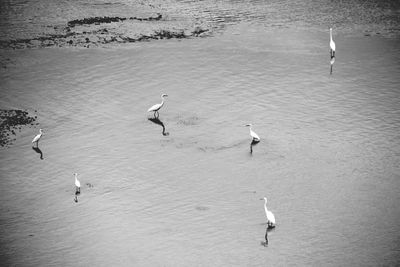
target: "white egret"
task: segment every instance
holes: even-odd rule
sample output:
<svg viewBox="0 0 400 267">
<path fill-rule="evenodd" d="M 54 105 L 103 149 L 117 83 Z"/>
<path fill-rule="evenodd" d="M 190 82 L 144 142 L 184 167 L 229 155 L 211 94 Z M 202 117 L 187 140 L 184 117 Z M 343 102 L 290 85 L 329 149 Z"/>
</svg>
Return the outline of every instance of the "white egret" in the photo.
<svg viewBox="0 0 400 267">
<path fill-rule="evenodd" d="M 334 40 L 333 42 L 332 33 L 332 28 L 330 28 L 330 48 L 331 58 L 335 57 L 335 50 L 336 48 Z"/>
<path fill-rule="evenodd" d="M 34 140 L 33 138 L 32 143 L 36 143 L 37 147 L 38 147 L 39 140 L 41 139 L 42 133 L 43 135 L 42 129 L 39 129 L 39 131 L 40 133 L 34 137 Z"/>
<path fill-rule="evenodd" d="M 162 102 L 158 104 L 153 105 L 153 106 L 148 109 L 148 112 L 154 112 L 154 116 L 157 115 L 155 114 L 159 112 L 158 111 L 164 104 L 164 97 L 165 97 L 169 96 L 166 94 L 162 94 L 161 96 Z"/>
<path fill-rule="evenodd" d="M 244 126 L 248 126 L 250 131 L 250 136 L 251 136 L 253 141 L 258 142 L 260 141 L 260 137 L 253 131 L 252 130 L 252 124 L 247 124 Z"/>
<path fill-rule="evenodd" d="M 273 213 L 272 212 L 268 210 L 267 205 L 267 199 L 268 198 L 264 197 L 265 202 L 264 207 L 267 219 L 268 228 L 274 228 L 275 226 L 275 217 Z"/>
<path fill-rule="evenodd" d="M 74 173 L 75 179 L 76 193 L 80 193 L 80 189 L 81 185 L 80 182 L 77 177 L 78 174 L 76 173 Z"/>
</svg>

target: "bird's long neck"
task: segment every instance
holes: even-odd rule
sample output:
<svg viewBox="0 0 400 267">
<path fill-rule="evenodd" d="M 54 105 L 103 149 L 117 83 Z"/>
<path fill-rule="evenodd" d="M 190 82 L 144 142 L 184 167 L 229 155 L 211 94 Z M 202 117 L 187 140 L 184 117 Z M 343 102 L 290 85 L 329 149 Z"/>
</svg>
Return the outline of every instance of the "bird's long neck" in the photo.
<svg viewBox="0 0 400 267">
<path fill-rule="evenodd" d="M 267 203 L 266 200 L 264 205 L 265 211 L 266 215 L 268 212 Z"/>
<path fill-rule="evenodd" d="M 161 100 L 162 100 L 160 104 L 162 106 L 164 103 L 164 97 L 162 95 Z"/>
<path fill-rule="evenodd" d="M 332 41 L 332 29 L 330 29 L 330 41 Z"/>
</svg>

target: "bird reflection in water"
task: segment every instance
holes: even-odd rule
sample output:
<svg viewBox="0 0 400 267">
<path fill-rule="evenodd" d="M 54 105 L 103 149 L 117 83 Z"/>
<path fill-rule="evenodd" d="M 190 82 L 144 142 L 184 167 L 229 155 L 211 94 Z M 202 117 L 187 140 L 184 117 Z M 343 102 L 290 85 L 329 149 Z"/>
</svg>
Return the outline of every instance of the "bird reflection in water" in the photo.
<svg viewBox="0 0 400 267">
<path fill-rule="evenodd" d="M 335 61 L 335 56 L 336 46 L 334 41 L 333 40 L 332 32 L 332 28 L 330 28 L 330 58 L 331 56 L 330 65 L 330 74 L 332 74 L 333 70 L 333 65 Z"/>
<path fill-rule="evenodd" d="M 250 144 L 250 154 L 254 153 L 253 152 L 253 146 L 257 145 L 257 144 L 261 141 L 253 139 Z"/>
<path fill-rule="evenodd" d="M 169 134 L 169 133 L 165 131 L 165 126 L 163 122 L 158 118 L 160 117 L 155 117 L 153 118 L 149 118 L 147 119 L 154 123 L 160 125 L 162 128 L 162 135 L 164 136 L 168 136 Z"/>
<path fill-rule="evenodd" d="M 74 200 L 77 204 L 78 202 L 78 198 L 79 192 L 76 191 L 75 194 Z"/>
<path fill-rule="evenodd" d="M 333 57 L 335 56 L 331 57 L 330 64 L 330 74 L 332 74 L 333 70 L 333 65 L 335 61 L 335 57 Z"/>
<path fill-rule="evenodd" d="M 32 148 L 36 153 L 40 154 L 40 159 L 43 160 L 44 158 L 43 159 L 43 154 L 39 147 L 32 147 Z"/>
<path fill-rule="evenodd" d="M 269 243 L 268 234 L 270 231 L 274 230 L 274 227 L 271 228 L 269 225 L 267 225 L 265 233 L 265 241 L 262 241 L 261 244 L 262 245 L 266 247 L 267 247 Z"/>
</svg>

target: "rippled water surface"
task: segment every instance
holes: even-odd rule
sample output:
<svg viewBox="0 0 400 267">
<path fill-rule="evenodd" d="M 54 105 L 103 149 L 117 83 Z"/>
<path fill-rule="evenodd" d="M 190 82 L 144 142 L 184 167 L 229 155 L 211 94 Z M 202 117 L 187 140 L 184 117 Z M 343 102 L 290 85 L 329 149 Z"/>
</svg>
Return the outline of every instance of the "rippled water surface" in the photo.
<svg viewBox="0 0 400 267">
<path fill-rule="evenodd" d="M 111 1 L 107 0 L 79 0 L 61 1 L 43 0 L 39 1 L 29 0 L 8 0 L 0 2 L 0 40 L 35 38 L 57 33 L 53 30 L 65 27 L 67 22 L 71 20 L 103 16 L 113 17 L 148 16 L 156 12 L 163 13 L 165 23 L 181 21 L 181 25 L 185 25 L 184 21 L 191 20 L 200 25 L 206 25 L 218 32 L 243 21 L 262 24 L 266 29 L 285 28 L 300 28 L 308 30 L 325 29 L 332 27 L 338 29 L 345 35 L 367 35 L 400 36 L 400 2 L 396 0 L 386 0 L 382 1 L 372 0 L 343 1 L 337 0 L 306 1 L 298 0 L 205 0 L 201 1 L 191 0 L 152 0 L 148 1 L 130 0 Z M 136 31 L 131 29 L 124 29 L 128 32 Z M 137 24 L 130 27 L 142 27 Z"/>
<path fill-rule="evenodd" d="M 400 143 L 399 139 L 400 121 L 400 50 L 398 38 L 367 37 L 344 30 L 335 31 L 337 58 L 330 76 L 327 26 L 308 29 L 293 22 L 287 27 L 270 28 L 249 14 L 249 19 L 226 24 L 221 34 L 208 38 L 148 42 L 109 48 L 79 49 L 37 49 L 9 51 L 14 63 L 1 70 L 0 107 L 25 109 L 38 116 L 38 128 L 23 128 L 12 147 L 1 149 L 0 230 L 1 259 L 3 263 L 21 266 L 73 265 L 84 266 L 284 266 L 289 265 L 322 266 L 393 266 L 399 264 Z M 275 213 L 277 227 L 268 234 L 269 246 L 263 247 L 266 224 L 262 196 L 268 196 L 269 209 Z M 161 92 L 169 95 L 157 121 L 146 110 L 159 101 Z M 251 148 L 246 123 L 251 123 L 262 141 Z M 30 147 L 39 127 L 45 132 L 39 147 L 43 157 Z M 76 171 L 83 187 L 78 202 L 74 202 L 74 177 Z M 228 10 L 235 2 L 212 2 Z M 231 12 L 218 15 L 226 19 L 239 16 Z"/>
</svg>

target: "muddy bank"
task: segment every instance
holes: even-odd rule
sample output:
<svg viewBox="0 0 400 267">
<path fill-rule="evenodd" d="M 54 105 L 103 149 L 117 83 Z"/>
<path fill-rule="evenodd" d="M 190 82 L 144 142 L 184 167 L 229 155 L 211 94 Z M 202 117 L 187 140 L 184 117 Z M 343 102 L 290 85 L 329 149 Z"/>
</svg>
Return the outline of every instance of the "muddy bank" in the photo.
<svg viewBox="0 0 400 267">
<path fill-rule="evenodd" d="M 86 31 L 87 30 L 79 31 L 74 31 L 69 27 L 65 27 L 65 34 L 53 34 L 30 39 L 21 39 L 5 41 L 0 41 L 0 48 L 7 49 L 7 48 L 18 49 L 30 48 L 49 47 L 53 46 L 62 47 L 68 46 L 83 47 L 100 46 L 112 43 L 128 43 L 152 40 L 167 39 L 175 38 L 178 39 L 182 39 L 194 37 L 205 37 L 210 35 L 209 29 L 204 29 L 200 27 L 196 27 L 190 30 L 176 29 L 163 29 L 160 27 L 146 34 L 140 34 L 136 33 L 130 34 L 122 34 L 107 28 L 103 28 Z"/>
<path fill-rule="evenodd" d="M 104 23 L 119 22 L 127 20 L 150 21 L 156 21 L 162 19 L 162 15 L 158 13 L 157 17 L 140 18 L 136 17 L 124 18 L 126 17 L 105 17 L 107 16 L 101 17 L 96 17 L 80 19 L 69 21 L 68 24 L 69 27 L 74 27 L 78 25 L 86 25 L 95 24 L 99 25 L 100 23 Z"/>
<path fill-rule="evenodd" d="M 18 21 L 18 14 L 13 14 L 10 10 L 7 14 L 8 27 L 0 29 L 3 35 L 0 39 L 0 49 L 16 49 L 50 47 L 88 47 L 104 46 L 110 44 L 116 44 L 173 38 L 178 39 L 197 37 L 203 37 L 211 35 L 211 27 L 203 21 L 197 19 L 192 15 L 176 16 L 174 12 L 169 11 L 160 5 L 156 6 L 150 3 L 133 2 L 129 5 L 112 4 L 106 7 L 86 6 L 79 7 L 84 11 L 78 12 L 71 9 L 71 14 L 41 14 L 41 20 L 36 22 L 36 16 L 32 16 L 46 7 L 37 3 L 30 3 L 22 9 L 27 11 L 22 21 Z M 21 27 L 14 30 L 10 25 L 15 20 L 15 27 Z M 91 9 L 100 8 L 95 12 Z"/>
<path fill-rule="evenodd" d="M 31 117 L 27 111 L 19 110 L 5 110 L 1 109 L 0 112 L 0 146 L 3 147 L 10 145 L 13 141 L 17 140 L 15 138 L 17 131 L 21 131 L 22 127 L 26 125 L 30 125 L 31 126 L 39 124 L 35 123 L 37 116 Z"/>
<path fill-rule="evenodd" d="M 166 21 L 163 22 L 161 13 L 155 17 L 147 17 L 143 18 L 133 17 L 128 18 L 122 17 L 97 17 L 80 19 L 67 22 L 67 26 L 62 28 L 58 27 L 53 27 L 58 33 L 31 38 L 10 40 L 0 40 L 0 48 L 4 49 L 9 48 L 15 49 L 34 48 L 55 46 L 59 47 L 70 46 L 83 47 L 100 46 L 112 43 L 128 43 L 152 40 L 177 38 L 175 39 L 182 39 L 194 37 L 205 37 L 211 34 L 210 30 L 200 26 L 177 28 Z M 157 23 L 143 25 L 143 23 L 159 22 Z"/>
</svg>

